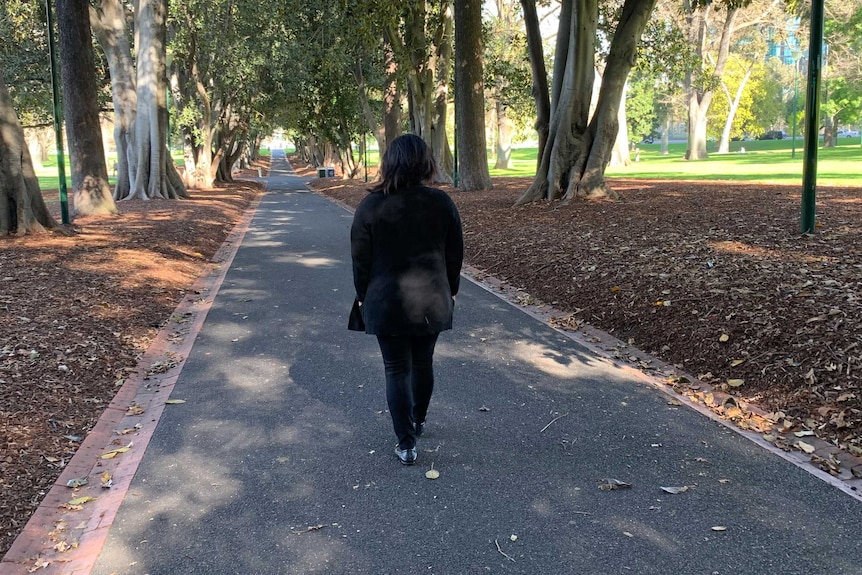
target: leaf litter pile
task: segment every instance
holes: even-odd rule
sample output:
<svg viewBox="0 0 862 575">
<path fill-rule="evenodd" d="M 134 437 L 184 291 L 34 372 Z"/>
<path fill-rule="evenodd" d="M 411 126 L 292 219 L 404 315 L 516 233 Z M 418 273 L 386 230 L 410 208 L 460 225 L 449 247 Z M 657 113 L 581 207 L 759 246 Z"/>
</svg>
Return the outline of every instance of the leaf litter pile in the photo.
<svg viewBox="0 0 862 575">
<path fill-rule="evenodd" d="M 6 551 L 129 374 L 195 280 L 210 268 L 210 260 L 253 200 L 262 193 L 259 184 L 238 182 L 217 189 L 191 192 L 191 200 L 119 202 L 120 216 L 80 218 L 74 222 L 74 233 L 56 233 L 20 238 L 0 238 L 0 501 L 0 557 Z M 56 192 L 45 192 L 45 198 L 59 222 L 59 205 Z"/>
<path fill-rule="evenodd" d="M 563 329 L 600 328 L 631 345 L 618 355 L 649 371 L 649 361 L 628 356 L 636 347 L 697 377 L 668 379 L 683 392 L 696 395 L 700 384 L 726 391 L 731 399 L 720 404 L 729 416 L 748 403 L 775 414 L 789 438 L 816 435 L 852 451 L 862 449 L 862 332 L 860 306 L 862 191 L 832 188 L 818 189 L 818 229 L 811 238 L 798 234 L 799 190 L 792 187 L 612 180 L 622 199 L 616 202 L 539 203 L 515 209 L 511 206 L 530 180 L 498 177 L 493 191 L 470 193 L 451 192 L 463 216 L 468 264 L 523 290 L 525 304 L 538 299 L 565 311 L 554 323 Z M 121 202 L 122 216 L 77 220 L 75 235 L 52 234 L 42 237 L 0 238 L 0 497 L 0 555 L 5 552 L 162 325 L 260 190 L 241 184 L 193 194 L 191 202 Z M 320 192 L 353 206 L 365 196 L 368 183 L 315 178 L 313 168 L 295 166 Z"/>
<path fill-rule="evenodd" d="M 520 178 L 494 178 L 494 190 L 465 193 L 448 189 L 462 213 L 467 262 L 487 276 L 492 276 L 519 290 L 516 301 L 525 305 L 544 302 L 563 312 L 551 322 L 561 329 L 597 328 L 624 342 L 612 355 L 645 371 L 660 374 L 682 395 L 704 404 L 783 449 L 812 453 L 810 443 L 797 438 L 815 435 L 855 456 L 862 456 L 862 189 L 822 187 L 817 190 L 817 226 L 814 235 L 800 235 L 801 187 L 714 182 L 681 182 L 610 179 L 610 184 L 622 197 L 617 201 L 540 202 L 521 207 L 512 206 L 531 180 Z M 321 179 L 310 184 L 320 192 L 351 206 L 359 203 L 369 185 Z M 836 459 L 812 457 L 827 473 L 849 475 Z M 637 348 L 671 368 L 660 372 L 646 356 L 631 353 Z"/>
</svg>

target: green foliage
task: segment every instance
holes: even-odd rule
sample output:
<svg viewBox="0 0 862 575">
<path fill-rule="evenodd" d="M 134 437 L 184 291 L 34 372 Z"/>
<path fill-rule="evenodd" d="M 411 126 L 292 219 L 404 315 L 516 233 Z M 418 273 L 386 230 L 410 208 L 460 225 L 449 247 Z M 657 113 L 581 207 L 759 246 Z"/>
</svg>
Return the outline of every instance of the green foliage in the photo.
<svg viewBox="0 0 862 575">
<path fill-rule="evenodd" d="M 44 2 L 39 2 L 20 0 L 4 0 L 0 6 L 0 66 L 3 70 L 4 78 L 15 105 L 19 118 L 24 126 L 51 124 L 53 106 L 52 102 L 50 64 L 47 37 L 47 26 Z"/>
<path fill-rule="evenodd" d="M 768 94 L 765 90 L 766 67 L 761 63 L 754 64 L 738 54 L 730 54 L 723 78 L 723 81 L 729 93 L 721 89 L 716 92 L 710 107 L 707 133 L 709 137 L 720 138 L 732 102 L 727 98 L 734 98 L 741 83 L 750 67 L 751 72 L 746 84 L 733 120 L 730 136 L 734 138 L 740 138 L 745 135 L 756 135 L 777 123 L 781 113 L 781 107 L 775 107 L 771 114 L 775 115 L 767 126 L 761 126 L 754 108 L 755 97 L 771 102 L 775 94 Z"/>
<path fill-rule="evenodd" d="M 832 17 L 827 19 L 824 25 L 825 40 L 829 50 L 827 64 L 823 70 L 823 92 L 821 99 L 824 114 L 830 116 L 840 125 L 854 124 L 862 121 L 862 2 L 847 2 L 835 6 L 831 6 L 829 12 Z"/>
<path fill-rule="evenodd" d="M 377 57 L 368 45 L 373 35 L 367 25 L 369 16 L 358 11 L 373 8 L 367 2 L 362 6 L 336 2 L 314 4 L 293 0 L 286 3 L 290 18 L 284 22 L 285 44 L 280 52 L 274 55 L 273 81 L 289 97 L 285 104 L 290 108 L 290 112 L 282 115 L 283 126 L 294 133 L 315 135 L 346 147 L 353 137 L 365 132 L 361 119 L 356 81 L 353 74 L 355 65 L 360 61 L 365 74 L 374 68 L 368 65 Z M 355 34 L 351 34 L 350 22 L 360 23 Z"/>
<path fill-rule="evenodd" d="M 626 115 L 629 136 L 632 142 L 640 142 L 644 137 L 657 133 L 658 123 L 658 117 L 655 105 L 656 99 L 656 88 L 647 81 L 638 79 L 636 74 L 629 85 L 629 89 L 626 100 Z"/>
<path fill-rule="evenodd" d="M 532 78 L 526 36 L 522 24 L 496 16 L 485 22 L 483 28 L 485 85 L 493 100 L 501 101 L 507 108 L 509 119 L 513 122 L 516 134 L 522 137 L 533 133 L 532 129 L 535 122 L 535 106 L 532 96 Z"/>
<path fill-rule="evenodd" d="M 742 126 L 743 130 L 754 135 L 781 126 L 786 108 L 786 102 L 794 96 L 792 90 L 786 92 L 781 73 L 782 64 L 776 58 L 772 58 L 767 61 L 766 65 L 758 68 L 757 81 L 752 83 L 750 96 L 751 100 L 749 121 Z"/>
</svg>

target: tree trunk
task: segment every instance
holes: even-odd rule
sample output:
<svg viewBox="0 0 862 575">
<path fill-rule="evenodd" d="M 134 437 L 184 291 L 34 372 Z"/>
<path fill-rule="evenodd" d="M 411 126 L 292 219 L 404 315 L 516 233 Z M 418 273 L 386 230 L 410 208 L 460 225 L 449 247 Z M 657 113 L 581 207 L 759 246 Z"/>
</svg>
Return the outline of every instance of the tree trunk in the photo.
<svg viewBox="0 0 862 575">
<path fill-rule="evenodd" d="M 73 214 L 78 215 L 115 214 L 117 210 L 108 181 L 107 168 L 101 130 L 88 4 L 87 0 L 57 0 L 56 4 L 63 93 L 63 104 L 66 129 L 69 144 L 72 181 L 72 196 Z"/>
<path fill-rule="evenodd" d="M 753 61 L 749 66 L 738 88 L 734 97 L 731 97 L 729 90 L 723 81 L 721 84 L 722 88 L 728 101 L 728 112 L 722 132 L 718 150 L 718 154 L 725 154 L 729 153 L 729 149 L 730 135 L 734 119 L 740 103 L 743 92 L 752 72 Z"/>
<path fill-rule="evenodd" d="M 106 56 L 110 71 L 112 100 L 114 112 L 114 136 L 117 155 L 116 168 L 116 182 L 113 193 L 114 200 L 126 198 L 130 194 L 132 175 L 137 172 L 137 159 L 134 153 L 134 130 L 137 102 L 133 61 L 127 31 L 126 14 L 120 0 L 102 0 L 90 9 L 90 20 L 93 31 Z"/>
<path fill-rule="evenodd" d="M 38 169 L 43 167 L 41 148 L 41 144 L 36 136 L 36 129 L 31 129 L 29 130 L 25 130 L 25 139 L 32 161 L 33 169 Z"/>
<path fill-rule="evenodd" d="M 451 155 L 445 135 L 445 94 L 439 94 L 441 88 L 448 90 L 449 62 L 451 58 L 451 18 L 450 1 L 444 0 L 435 11 L 441 19 L 430 23 L 428 7 L 425 2 L 411 2 L 405 14 L 403 42 L 397 47 L 403 54 L 403 59 L 410 62 L 407 85 L 408 114 L 411 133 L 420 136 L 429 146 L 438 162 L 439 174 L 443 180 L 451 179 L 451 171 L 447 171 L 452 164 Z M 432 30 L 431 43 L 425 30 Z M 390 39 L 399 37 L 393 32 L 389 32 Z"/>
<path fill-rule="evenodd" d="M 398 67 L 393 48 L 391 33 L 384 33 L 384 57 L 386 80 L 383 96 L 383 113 L 384 145 L 378 149 L 381 158 L 392 141 L 401 134 L 401 95 L 397 78 Z"/>
<path fill-rule="evenodd" d="M 823 144 L 823 148 L 835 148 L 837 139 L 835 134 L 838 123 L 834 117 L 828 114 L 824 114 L 824 125 L 823 129 L 824 133 Z"/>
<path fill-rule="evenodd" d="M 663 120 L 663 130 L 661 138 L 661 146 L 660 150 L 662 155 L 669 155 L 669 133 L 671 129 L 672 125 L 672 117 L 670 113 L 665 113 Z"/>
<path fill-rule="evenodd" d="M 556 58 L 565 58 L 565 62 L 555 61 L 555 70 L 564 70 L 559 89 L 560 96 L 553 106 L 548 145 L 533 183 L 516 203 L 521 204 L 541 199 L 571 199 L 575 197 L 600 197 L 615 194 L 605 186 L 604 175 L 618 130 L 618 112 L 626 80 L 635 60 L 638 41 L 656 0 L 627 0 L 623 6 L 619 22 L 612 40 L 594 116 L 590 119 L 590 97 L 595 76 L 593 64 L 598 16 L 598 0 L 564 0 L 562 8 Z"/>
<path fill-rule="evenodd" d="M 451 74 L 451 69 L 453 46 L 453 21 L 451 8 L 447 1 L 442 9 L 441 20 L 435 42 L 437 53 L 435 64 L 436 84 L 434 103 L 434 109 L 431 135 L 432 147 L 438 168 L 438 180 L 447 183 L 453 182 L 450 175 L 454 173 L 454 158 L 448 142 L 446 127 L 448 115 L 449 85 Z"/>
<path fill-rule="evenodd" d="M 382 124 L 378 121 L 377 117 L 371 107 L 368 96 L 368 90 L 362 69 L 362 65 L 361 61 L 357 61 L 354 66 L 354 75 L 358 88 L 359 99 L 360 107 L 368 129 L 378 144 L 378 149 L 384 149 L 386 144 L 385 135 L 385 130 Z"/>
<path fill-rule="evenodd" d="M 457 145 L 459 161 L 458 188 L 463 191 L 470 191 L 490 189 L 492 185 L 488 168 L 485 125 L 482 27 L 481 13 L 482 5 L 481 0 L 455 0 L 455 40 L 456 66 L 455 76 L 456 86 L 455 94 Z"/>
<path fill-rule="evenodd" d="M 624 88 L 618 112 L 618 132 L 611 155 L 610 166 L 619 167 L 631 165 L 631 159 L 627 127 L 626 106 L 626 95 Z"/>
<path fill-rule="evenodd" d="M 699 77 L 703 72 L 706 55 L 706 37 L 710 27 L 711 3 L 702 8 L 691 8 L 690 4 L 686 8 L 688 12 L 687 18 L 688 32 L 690 43 L 696 47 L 697 61 L 702 69 L 697 73 L 693 70 L 687 71 L 684 83 L 688 96 L 688 146 L 685 157 L 689 160 L 708 159 L 707 146 L 707 125 L 709 108 L 714 94 L 713 83 L 706 78 Z M 723 25 L 714 69 L 710 74 L 713 79 L 720 79 L 723 74 L 730 48 L 731 39 L 734 32 L 734 19 L 739 9 L 730 7 L 727 11 Z"/>
<path fill-rule="evenodd" d="M 30 233 L 40 233 L 58 226 L 50 214 L 45 203 L 34 171 L 30 154 L 24 138 L 24 134 L 3 78 L 2 64 L 0 64 L 0 236 L 11 234 L 20 236 Z"/>
<path fill-rule="evenodd" d="M 131 179 L 131 191 L 128 198 L 151 199 L 157 198 L 172 199 L 187 197 L 187 193 L 167 150 L 166 70 L 166 0 L 139 0 L 136 18 L 137 60 L 136 75 L 137 99 L 137 114 L 134 128 L 135 138 L 134 146 L 137 168 Z"/>
<path fill-rule="evenodd" d="M 508 117 L 507 106 L 498 99 L 495 103 L 496 129 L 496 158 L 495 169 L 510 169 L 511 165 L 511 122 Z"/>
<path fill-rule="evenodd" d="M 430 138 L 430 118 L 433 105 L 434 79 L 432 65 L 429 55 L 431 51 L 427 45 L 426 27 L 427 13 L 427 7 L 425 2 L 411 2 L 406 13 L 404 39 L 404 48 L 409 56 L 411 67 L 408 77 L 407 87 L 408 109 L 410 132 L 422 138 L 432 147 L 433 143 Z"/>
<path fill-rule="evenodd" d="M 524 16 L 527 41 L 533 81 L 532 92 L 536 108 L 536 118 L 535 127 L 538 138 L 538 149 L 537 164 L 541 164 L 548 138 L 551 110 L 550 97 L 548 89 L 547 74 L 544 57 L 544 51 L 539 19 L 537 13 L 535 0 L 521 0 Z"/>
</svg>

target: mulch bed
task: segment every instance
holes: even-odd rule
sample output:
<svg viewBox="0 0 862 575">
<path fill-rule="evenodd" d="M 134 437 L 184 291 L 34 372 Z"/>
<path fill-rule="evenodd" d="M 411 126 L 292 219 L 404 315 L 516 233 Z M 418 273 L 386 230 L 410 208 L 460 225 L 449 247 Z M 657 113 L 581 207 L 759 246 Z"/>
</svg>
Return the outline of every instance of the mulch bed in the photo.
<svg viewBox="0 0 862 575">
<path fill-rule="evenodd" d="M 206 270 L 210 260 L 249 205 L 264 191 L 260 184 L 240 181 L 216 189 L 190 192 L 190 201 L 128 201 L 118 203 L 121 215 L 77 218 L 70 231 L 16 238 L 0 238 L 0 501 L 0 555 L 4 554 L 96 421 L 193 282 Z M 59 222 L 59 204 L 56 191 L 45 191 L 46 199 Z"/>
<path fill-rule="evenodd" d="M 818 189 L 816 234 L 800 235 L 801 186 L 611 179 L 610 186 L 621 195 L 618 201 L 541 202 L 521 207 L 512 206 L 531 181 L 523 178 L 495 178 L 493 190 L 464 193 L 443 185 L 458 205 L 464 224 L 467 263 L 523 292 L 519 299 L 524 304 L 544 302 L 565 312 L 552 323 L 564 329 L 594 326 L 737 399 L 730 413 L 741 420 L 747 415 L 736 406 L 751 405 L 768 414 L 782 431 L 811 432 L 856 456 L 862 455 L 862 189 L 829 187 Z M 367 193 L 368 183 L 315 178 L 311 187 L 348 205 L 356 205 Z M 780 436 L 772 439 L 779 447 L 792 448 L 793 441 Z M 831 461 L 822 468 L 837 475 L 839 470 Z M 635 366 L 650 369 L 640 358 L 630 357 Z M 686 392 L 698 389 L 698 382 L 688 382 Z M 678 387 L 678 378 L 668 382 Z"/>
<path fill-rule="evenodd" d="M 446 187 L 459 206 L 464 224 L 467 260 L 471 265 L 522 290 L 524 304 L 541 300 L 565 311 L 554 323 L 565 329 L 594 326 L 768 412 L 778 412 L 788 430 L 809 430 L 858 456 L 862 450 L 862 189 L 819 188 L 818 193 L 818 229 L 811 237 L 799 234 L 800 189 L 793 187 L 712 182 L 610 181 L 622 198 L 615 202 L 538 203 L 516 208 L 512 205 L 530 180 L 497 177 L 492 191 L 461 193 Z M 74 233 L 0 239 L 0 530 L 0 554 L 4 553 L 140 356 L 250 203 L 262 192 L 257 183 L 241 182 L 219 189 L 193 193 L 192 201 L 120 203 L 121 216 L 77 219 Z M 354 206 L 370 186 L 362 181 L 316 178 L 313 167 L 294 165 L 320 193 Z"/>
</svg>

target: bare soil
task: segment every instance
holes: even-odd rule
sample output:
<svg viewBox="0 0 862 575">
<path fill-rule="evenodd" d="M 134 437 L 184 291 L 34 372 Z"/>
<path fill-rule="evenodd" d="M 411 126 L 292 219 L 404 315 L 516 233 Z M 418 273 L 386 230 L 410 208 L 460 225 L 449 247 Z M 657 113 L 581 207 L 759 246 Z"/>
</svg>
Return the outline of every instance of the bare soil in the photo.
<svg viewBox="0 0 862 575">
<path fill-rule="evenodd" d="M 542 301 L 564 311 L 553 323 L 567 330 L 591 325 L 695 376 L 695 381 L 668 381 L 692 391 L 703 382 L 767 413 L 786 430 L 807 430 L 857 456 L 862 452 L 862 189 L 819 188 L 817 233 L 807 236 L 799 234 L 800 189 L 793 187 L 725 183 L 610 180 L 621 200 L 534 204 L 514 209 L 513 203 L 530 182 L 522 178 L 496 178 L 493 191 L 462 193 L 449 189 L 463 216 L 468 264 L 521 290 L 524 304 Z M 258 183 L 238 181 L 221 189 L 193 192 L 191 201 L 122 202 L 120 216 L 77 219 L 72 233 L 0 239 L 0 501 L 0 555 L 6 551 L 129 372 L 245 210 L 262 191 Z M 362 181 L 315 178 L 313 167 L 293 165 L 319 193 L 354 206 L 370 186 Z M 726 413 L 744 425 L 746 414 Z"/>
</svg>

